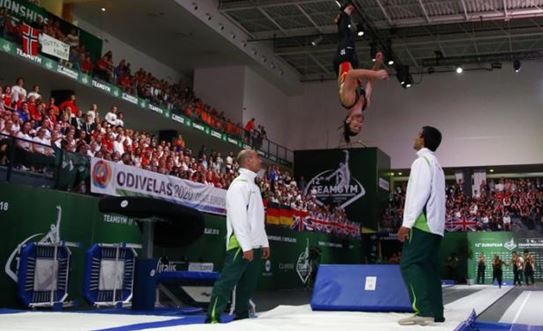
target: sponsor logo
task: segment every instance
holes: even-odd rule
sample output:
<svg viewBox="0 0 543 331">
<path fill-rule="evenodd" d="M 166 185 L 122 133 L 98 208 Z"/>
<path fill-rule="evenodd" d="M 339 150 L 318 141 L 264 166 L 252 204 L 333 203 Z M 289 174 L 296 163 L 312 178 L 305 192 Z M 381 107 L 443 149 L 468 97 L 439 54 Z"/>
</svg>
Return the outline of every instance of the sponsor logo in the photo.
<svg viewBox="0 0 543 331">
<path fill-rule="evenodd" d="M 57 71 L 57 72 L 69 77 L 73 79 L 77 79 L 78 77 L 78 72 L 75 71 L 70 69 L 63 66 L 58 66 Z"/>
<path fill-rule="evenodd" d="M 205 228 L 204 233 L 204 234 L 209 235 L 220 235 L 220 230 L 215 228 Z"/>
<path fill-rule="evenodd" d="M 134 104 L 138 104 L 138 98 L 134 96 L 123 92 L 122 96 L 122 100 L 123 99 Z"/>
<path fill-rule="evenodd" d="M 266 260 L 265 265 L 265 270 L 268 274 L 271 270 L 271 262 L 270 260 Z"/>
<path fill-rule="evenodd" d="M 185 121 L 183 117 L 175 114 L 172 114 L 172 118 L 173 120 L 178 122 L 182 124 L 184 124 Z"/>
<path fill-rule="evenodd" d="M 192 125 L 194 129 L 195 128 L 201 131 L 205 131 L 205 127 L 202 125 L 197 123 L 193 123 Z"/>
<path fill-rule="evenodd" d="M 21 49 L 17 48 L 17 55 L 18 55 L 29 60 L 38 64 L 42 64 L 42 59 L 38 56 L 33 56 L 22 51 Z"/>
<path fill-rule="evenodd" d="M 293 270 L 295 269 L 295 265 L 292 263 L 280 263 L 278 266 L 279 270 Z"/>
<path fill-rule="evenodd" d="M 45 67 L 50 70 L 53 68 L 53 62 L 48 60 L 47 62 L 46 60 Z"/>
<path fill-rule="evenodd" d="M 151 104 L 149 104 L 149 109 L 160 114 L 163 114 L 163 110 L 160 108 Z"/>
<path fill-rule="evenodd" d="M 238 142 L 236 139 L 235 139 L 228 137 L 227 140 L 229 143 L 236 144 L 237 146 Z"/>
<path fill-rule="evenodd" d="M 357 200 L 364 196 L 366 192 L 362 184 L 355 178 L 351 176 L 349 165 L 349 151 L 344 150 L 345 156 L 345 161 L 340 163 L 337 169 L 329 169 L 321 172 L 311 179 L 306 188 L 304 194 L 310 194 L 314 191 L 318 203 L 322 205 L 331 203 L 330 198 L 336 204 L 343 208 L 345 208 Z"/>
<path fill-rule="evenodd" d="M 114 224 L 127 225 L 131 226 L 135 224 L 134 220 L 125 216 L 104 214 L 103 218 L 103 222 L 105 223 Z"/>
<path fill-rule="evenodd" d="M 211 136 L 221 139 L 222 138 L 222 134 L 219 132 L 212 130 L 211 131 Z"/>
<path fill-rule="evenodd" d="M 112 170 L 110 166 L 107 162 L 100 160 L 95 165 L 92 170 L 91 175 L 93 184 L 102 189 L 106 188 L 111 181 L 112 177 Z"/>
<path fill-rule="evenodd" d="M 6 43 L 2 46 L 2 47 L 5 52 L 10 52 L 11 50 L 11 48 L 10 44 Z"/>
<path fill-rule="evenodd" d="M 93 79 L 92 82 L 92 86 L 96 88 L 100 89 L 109 93 L 111 93 L 111 87 L 106 84 L 100 82 Z"/>
<path fill-rule="evenodd" d="M 177 270 L 175 263 L 171 261 L 166 261 L 166 263 L 164 263 L 162 257 L 160 257 L 157 262 L 156 269 L 157 273 L 168 272 L 176 272 Z"/>
</svg>

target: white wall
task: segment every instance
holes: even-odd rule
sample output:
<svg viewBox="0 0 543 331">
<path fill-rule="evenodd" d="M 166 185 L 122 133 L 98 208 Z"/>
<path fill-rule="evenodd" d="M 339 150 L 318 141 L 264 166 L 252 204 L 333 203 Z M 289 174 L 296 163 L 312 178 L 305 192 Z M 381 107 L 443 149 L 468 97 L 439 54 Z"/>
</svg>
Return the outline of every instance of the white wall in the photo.
<svg viewBox="0 0 543 331">
<path fill-rule="evenodd" d="M 122 58 L 131 63 L 131 67 L 133 72 L 137 71 L 140 67 L 149 72 L 151 72 L 158 78 L 177 83 L 181 80 L 188 83 L 189 78 L 182 75 L 172 68 L 162 63 L 133 47 L 84 20 L 79 17 L 75 17 L 75 22 L 79 27 L 96 36 L 104 40 L 102 51 L 103 54 L 111 50 L 113 55 L 113 61 L 116 66 Z"/>
<path fill-rule="evenodd" d="M 249 120 L 254 117 L 257 125 L 263 125 L 266 129 L 268 137 L 270 140 L 283 146 L 287 146 L 288 142 L 286 132 L 286 127 L 289 120 L 288 111 L 288 96 L 274 85 L 250 68 L 246 66 L 245 77 L 245 85 L 243 103 L 243 122 L 245 123 Z"/>
<path fill-rule="evenodd" d="M 243 120 L 242 116 L 243 100 L 245 84 L 245 66 L 227 66 L 225 67 L 195 68 L 194 72 L 194 81 L 193 83 L 195 95 L 201 98 L 205 103 L 214 107 L 220 111 L 224 111 L 227 117 L 236 123 Z"/>
<path fill-rule="evenodd" d="M 514 73 L 510 65 L 504 65 L 504 69 L 491 72 L 483 71 L 465 72 L 462 76 L 451 73 L 444 74 L 424 75 L 422 83 L 408 90 L 402 89 L 396 79 L 386 82 L 378 82 L 375 91 L 372 108 L 367 111 L 365 128 L 359 138 L 369 145 L 378 147 L 391 156 L 392 168 L 408 168 L 414 157 L 412 147 L 413 138 L 422 125 L 433 125 L 440 129 L 444 138 L 438 154 L 443 165 L 447 167 L 543 163 L 543 63 L 524 63 L 520 73 Z M 289 98 L 289 126 L 285 133 L 287 137 L 291 149 L 331 148 L 338 146 L 340 132 L 336 130 L 346 112 L 338 104 L 335 82 L 307 83 L 303 95 Z"/>
</svg>

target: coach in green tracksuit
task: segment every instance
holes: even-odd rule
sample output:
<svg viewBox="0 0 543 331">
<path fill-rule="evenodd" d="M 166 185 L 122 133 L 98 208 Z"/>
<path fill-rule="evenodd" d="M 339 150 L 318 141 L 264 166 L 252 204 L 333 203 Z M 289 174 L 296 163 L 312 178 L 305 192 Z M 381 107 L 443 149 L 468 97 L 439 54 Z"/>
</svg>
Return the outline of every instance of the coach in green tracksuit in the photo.
<svg viewBox="0 0 543 331">
<path fill-rule="evenodd" d="M 264 207 L 260 190 L 255 181 L 258 172 L 261 168 L 261 161 L 257 153 L 251 150 L 243 150 L 238 154 L 237 161 L 240 166 L 239 176 L 231 184 L 226 195 L 227 229 L 226 256 L 222 272 L 214 286 L 208 311 L 208 323 L 219 323 L 221 314 L 225 309 L 234 288 L 236 288 L 235 319 L 249 318 L 249 301 L 255 290 L 262 259 L 267 259 L 271 256 L 265 226 L 265 218 Z"/>
<path fill-rule="evenodd" d="M 444 232 L 445 218 L 445 182 L 444 173 L 434 153 L 441 142 L 441 133 L 433 127 L 425 126 L 416 137 L 414 147 L 417 151 L 418 158 L 412 163 L 407 190 L 402 226 L 398 232 L 398 239 L 403 242 L 403 251 L 400 264 L 403 277 L 407 287 L 413 307 L 416 315 L 399 321 L 400 325 L 426 325 L 444 321 L 442 292 L 440 274 L 440 266 L 439 253 Z"/>
</svg>

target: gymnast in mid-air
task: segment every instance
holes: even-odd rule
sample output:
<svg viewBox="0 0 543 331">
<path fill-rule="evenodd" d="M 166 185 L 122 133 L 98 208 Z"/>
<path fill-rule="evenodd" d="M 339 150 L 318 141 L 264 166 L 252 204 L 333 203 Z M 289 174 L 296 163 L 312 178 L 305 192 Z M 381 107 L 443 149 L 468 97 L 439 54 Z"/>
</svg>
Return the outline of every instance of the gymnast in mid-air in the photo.
<svg viewBox="0 0 543 331">
<path fill-rule="evenodd" d="M 383 63 L 383 55 L 380 51 L 376 54 L 374 66 L 371 70 L 358 68 L 358 60 L 355 47 L 355 43 L 356 35 L 351 26 L 351 15 L 355 9 L 354 5 L 348 0 L 341 8 L 341 12 L 336 18 L 339 36 L 339 42 L 336 56 L 333 63 L 337 76 L 339 100 L 342 106 L 348 111 L 342 126 L 343 128 L 343 137 L 348 144 L 351 137 L 360 133 L 364 119 L 363 111 L 370 107 L 373 84 L 375 79 L 386 80 L 390 77 L 385 69 L 380 69 Z"/>
</svg>

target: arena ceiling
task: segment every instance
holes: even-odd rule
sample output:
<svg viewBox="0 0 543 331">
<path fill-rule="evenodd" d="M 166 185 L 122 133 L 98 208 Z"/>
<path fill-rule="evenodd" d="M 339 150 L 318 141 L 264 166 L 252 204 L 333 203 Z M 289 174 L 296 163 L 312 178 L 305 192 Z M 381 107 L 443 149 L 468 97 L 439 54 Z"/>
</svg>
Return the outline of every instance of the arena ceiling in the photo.
<svg viewBox="0 0 543 331">
<path fill-rule="evenodd" d="M 543 0 L 353 0 L 360 12 L 352 19 L 366 30 L 365 36 L 360 38 L 357 47 L 361 65 L 371 66 L 370 45 L 376 43 L 378 48 L 385 48 L 389 41 L 396 64 L 410 65 L 410 72 L 446 71 L 453 70 L 458 65 L 474 69 L 490 68 L 492 63 L 503 63 L 505 69 L 512 69 L 512 61 L 543 58 Z M 296 69 L 304 81 L 335 78 L 331 64 L 335 52 L 337 40 L 333 19 L 338 12 L 338 6 L 334 0 L 219 0 L 220 12 L 250 35 L 253 41 L 271 41 L 273 45 L 275 54 Z M 315 47 L 312 41 L 319 41 Z"/>
</svg>

